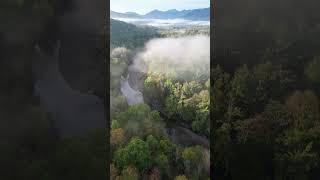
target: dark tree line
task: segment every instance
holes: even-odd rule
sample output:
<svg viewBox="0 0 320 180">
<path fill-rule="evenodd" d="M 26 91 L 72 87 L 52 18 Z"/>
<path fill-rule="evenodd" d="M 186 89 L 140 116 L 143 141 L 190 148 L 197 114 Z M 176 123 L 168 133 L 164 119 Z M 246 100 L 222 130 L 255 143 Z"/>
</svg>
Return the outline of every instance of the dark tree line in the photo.
<svg viewBox="0 0 320 180">
<path fill-rule="evenodd" d="M 313 0 L 303 2 L 294 0 L 277 1 L 255 0 L 237 1 L 233 0 L 216 1 L 215 23 L 216 43 L 214 65 L 211 70 L 212 88 L 211 92 L 213 121 L 215 126 L 211 133 L 211 138 L 214 143 L 213 176 L 217 179 L 280 179 L 291 180 L 319 179 L 319 126 L 319 64 L 320 16 L 317 12 L 320 3 Z"/>
</svg>

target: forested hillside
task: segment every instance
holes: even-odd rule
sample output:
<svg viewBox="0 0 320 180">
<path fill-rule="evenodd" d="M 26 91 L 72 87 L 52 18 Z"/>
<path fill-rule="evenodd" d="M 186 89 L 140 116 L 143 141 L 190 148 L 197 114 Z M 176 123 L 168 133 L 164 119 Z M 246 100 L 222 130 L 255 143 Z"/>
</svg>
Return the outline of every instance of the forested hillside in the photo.
<svg viewBox="0 0 320 180">
<path fill-rule="evenodd" d="M 111 50 L 110 58 L 110 92 L 111 132 L 110 141 L 112 157 L 110 167 L 110 179 L 135 179 L 209 179 L 210 159 L 209 141 L 210 127 L 209 111 L 210 105 L 209 91 L 210 85 L 209 74 L 209 64 L 210 48 L 208 27 L 197 27 L 191 26 L 185 29 L 157 29 L 143 28 L 126 23 L 112 20 L 111 25 L 111 39 L 112 46 L 119 45 Z M 134 98 L 139 95 L 139 102 L 131 105 L 128 100 Z M 121 38 L 121 33 L 127 33 Z M 126 80 L 129 85 L 124 86 Z M 150 32 L 157 32 L 151 35 Z"/>
<path fill-rule="evenodd" d="M 116 11 L 110 11 L 110 17 L 113 18 L 142 18 L 142 16 L 136 13 L 132 13 L 128 12 L 124 13 L 114 12 Z"/>
<path fill-rule="evenodd" d="M 110 43 L 111 47 L 110 48 L 112 49 L 116 47 L 124 47 L 132 49 L 133 48 L 139 48 L 143 47 L 144 43 L 145 43 L 149 40 L 156 37 L 160 37 L 156 29 L 152 27 L 138 27 L 135 25 L 116 20 L 112 19 L 110 19 Z"/>
<path fill-rule="evenodd" d="M 234 0 L 216 1 L 216 27 L 215 54 L 214 65 L 211 70 L 212 86 L 212 116 L 215 127 L 212 131 L 211 137 L 214 143 L 214 178 L 227 180 L 258 179 L 287 179 L 294 180 L 319 179 L 320 126 L 319 107 L 319 77 L 320 68 L 319 64 L 320 18 L 318 11 L 319 2 L 313 0 L 304 2 L 293 0 L 278 1 L 272 0 L 259 0 L 255 1 L 249 0 L 240 1 Z"/>
<path fill-rule="evenodd" d="M 200 20 L 204 21 L 206 20 L 210 20 L 210 8 L 206 8 L 202 9 L 197 9 L 189 12 L 183 16 L 181 17 L 183 18 L 191 20 Z"/>
</svg>

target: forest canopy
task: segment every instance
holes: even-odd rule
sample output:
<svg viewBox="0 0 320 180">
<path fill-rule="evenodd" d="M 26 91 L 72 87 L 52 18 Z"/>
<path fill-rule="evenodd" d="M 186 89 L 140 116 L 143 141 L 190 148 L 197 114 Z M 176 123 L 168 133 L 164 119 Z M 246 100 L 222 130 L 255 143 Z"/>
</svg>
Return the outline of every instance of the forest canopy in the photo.
<svg viewBox="0 0 320 180">
<path fill-rule="evenodd" d="M 256 1 L 250 0 L 239 1 L 233 0 L 224 0 L 216 3 L 216 33 L 214 66 L 211 67 L 212 99 L 212 120 L 215 125 L 211 133 L 214 140 L 214 161 L 215 179 L 295 179 L 299 180 L 310 179 L 318 179 L 319 175 L 319 100 L 318 67 L 320 24 L 320 18 L 317 8 L 320 2 L 312 0 L 304 2 L 293 0 L 277 1 L 260 0 Z"/>
</svg>

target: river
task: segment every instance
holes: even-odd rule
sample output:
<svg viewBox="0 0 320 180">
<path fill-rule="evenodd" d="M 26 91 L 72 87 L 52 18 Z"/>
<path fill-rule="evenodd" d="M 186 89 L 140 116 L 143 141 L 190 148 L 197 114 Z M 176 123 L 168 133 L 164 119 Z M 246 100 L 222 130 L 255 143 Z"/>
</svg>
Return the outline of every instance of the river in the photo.
<svg viewBox="0 0 320 180">
<path fill-rule="evenodd" d="M 120 88 L 122 93 L 125 97 L 129 105 L 133 105 L 141 103 L 144 103 L 143 95 L 142 91 L 143 87 L 144 76 L 142 73 L 134 71 L 134 68 L 129 67 L 128 74 L 126 78 L 122 77 L 120 82 L 121 88 Z M 208 139 L 195 133 L 187 128 L 175 123 L 169 123 L 171 124 L 167 124 L 166 130 L 169 137 L 174 143 L 183 146 L 201 145 L 207 148 L 209 148 L 209 143 Z"/>
<path fill-rule="evenodd" d="M 195 133 L 187 128 L 183 127 L 183 126 L 176 123 L 166 123 L 166 133 L 170 140 L 174 143 L 180 146 L 185 147 L 191 146 L 200 145 L 204 147 L 205 170 L 210 173 L 210 144 L 208 139 Z M 143 95 L 142 91 L 144 82 L 144 74 L 139 72 L 135 71 L 135 68 L 129 67 L 127 77 L 121 76 L 120 86 L 121 92 L 125 96 L 126 100 L 129 105 L 133 105 L 141 103 L 144 103 Z"/>
</svg>

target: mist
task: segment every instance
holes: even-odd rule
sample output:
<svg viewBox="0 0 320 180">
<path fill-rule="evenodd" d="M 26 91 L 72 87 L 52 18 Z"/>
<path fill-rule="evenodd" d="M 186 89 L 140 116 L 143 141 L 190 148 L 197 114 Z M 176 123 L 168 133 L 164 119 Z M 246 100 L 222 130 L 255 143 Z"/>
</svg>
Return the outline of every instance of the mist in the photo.
<svg viewBox="0 0 320 180">
<path fill-rule="evenodd" d="M 126 18 L 112 18 L 114 19 L 125 22 L 130 23 L 137 25 L 141 25 L 146 26 L 144 25 L 158 27 L 162 28 L 171 27 L 180 27 L 199 26 L 208 26 L 210 25 L 210 21 L 196 21 L 184 19 L 144 19 Z"/>
<path fill-rule="evenodd" d="M 180 75 L 187 72 L 192 73 L 201 73 L 202 75 L 209 76 L 210 68 L 210 36 L 199 35 L 197 36 L 193 36 L 174 38 L 165 38 L 153 39 L 146 43 L 144 50 L 136 55 L 134 59 L 133 64 L 130 68 L 135 71 L 146 73 L 150 72 L 153 73 L 158 73 L 163 75 L 180 74 Z"/>
</svg>

